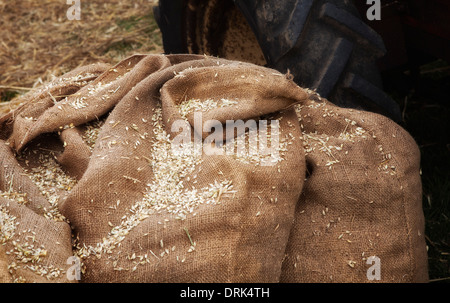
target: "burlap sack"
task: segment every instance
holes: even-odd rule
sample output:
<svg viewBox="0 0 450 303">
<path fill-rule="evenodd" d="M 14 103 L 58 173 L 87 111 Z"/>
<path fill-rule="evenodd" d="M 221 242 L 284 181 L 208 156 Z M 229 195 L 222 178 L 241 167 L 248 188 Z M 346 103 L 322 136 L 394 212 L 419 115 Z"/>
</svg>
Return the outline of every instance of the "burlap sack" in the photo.
<svg viewBox="0 0 450 303">
<path fill-rule="evenodd" d="M 297 118 L 292 105 L 305 100 L 308 94 L 283 75 L 273 70 L 242 63 L 200 56 L 176 56 L 150 55 L 128 58 L 77 90 L 59 98 L 44 95 L 45 103 L 31 100 L 20 109 L 1 120 L 4 149 L 11 149 L 18 153 L 19 164 L 26 174 L 13 174 L 29 180 L 30 171 L 42 176 L 44 168 L 52 170 L 53 186 L 59 190 L 46 195 L 50 205 L 43 213 L 43 219 L 60 221 L 73 229 L 75 253 L 83 261 L 82 282 L 279 282 L 286 244 L 294 217 L 294 209 L 301 192 L 305 171 L 304 157 Z M 227 120 L 257 121 L 261 118 L 278 121 L 280 144 L 274 155 L 246 154 L 193 154 L 187 149 L 173 155 L 171 142 L 179 131 L 171 125 L 180 120 L 191 129 L 196 122 L 194 112 L 202 112 L 205 129 L 189 137 L 189 142 L 206 139 L 212 132 L 211 127 L 225 126 Z M 236 134 L 225 143 L 234 145 L 242 137 L 248 144 L 250 129 Z M 209 150 L 217 152 L 224 149 L 219 146 L 221 136 L 215 145 L 208 146 Z M 265 135 L 272 135 L 272 128 L 267 128 Z M 31 201 L 40 194 L 28 194 Z"/>
<path fill-rule="evenodd" d="M 295 219 L 286 250 L 281 282 L 427 282 L 428 278 L 424 223 L 421 201 L 420 157 L 417 145 L 408 133 L 389 119 L 372 113 L 340 108 L 312 93 L 309 101 L 296 107 L 303 135 L 307 167 L 307 175 L 302 194 L 296 209 Z"/>
<path fill-rule="evenodd" d="M 417 148 L 408 134 L 388 119 L 376 115 L 339 108 L 308 94 L 279 72 L 250 64 L 194 55 L 135 55 L 112 67 L 100 64 L 80 68 L 57 79 L 42 89 L 24 96 L 25 105 L 0 119 L 0 177 L 2 245 L 0 252 L 0 280 L 5 281 L 72 281 L 71 254 L 81 258 L 82 282 L 360 282 L 371 281 L 365 259 L 376 255 L 381 262 L 381 281 L 426 281 L 426 257 L 420 196 L 419 162 Z M 26 226 L 46 250 L 30 262 L 53 270 L 50 276 L 40 275 L 23 265 L 19 268 L 10 265 L 15 262 L 14 247 L 29 240 L 28 234 L 18 232 Z M 241 120 L 246 122 L 275 121 L 279 127 L 279 137 L 272 126 L 231 131 L 228 139 L 224 133 L 212 131 L 222 128 L 228 130 L 229 121 Z M 255 133 L 277 148 L 268 153 L 250 153 L 251 139 Z M 245 153 L 238 152 L 243 141 Z"/>
<path fill-rule="evenodd" d="M 73 255 L 71 229 L 67 221 L 60 213 L 57 207 L 65 192 L 71 189 L 75 182 L 73 178 L 66 177 L 63 171 L 58 166 L 50 167 L 49 164 L 56 163 L 52 155 L 59 150 L 60 141 L 49 140 L 48 136 L 44 136 L 39 140 L 29 145 L 30 151 L 27 157 L 15 154 L 10 142 L 5 142 L 15 131 L 23 132 L 31 125 L 34 119 L 29 118 L 39 116 L 47 108 L 54 105 L 53 99 L 62 99 L 62 95 L 74 93 L 80 88 L 90 82 L 107 69 L 102 63 L 77 69 L 49 83 L 43 88 L 29 93 L 21 97 L 25 104 L 16 110 L 0 118 L 0 267 L 0 282 L 6 283 L 13 282 L 74 282 L 73 275 L 70 270 L 74 262 L 68 262 Z"/>
</svg>

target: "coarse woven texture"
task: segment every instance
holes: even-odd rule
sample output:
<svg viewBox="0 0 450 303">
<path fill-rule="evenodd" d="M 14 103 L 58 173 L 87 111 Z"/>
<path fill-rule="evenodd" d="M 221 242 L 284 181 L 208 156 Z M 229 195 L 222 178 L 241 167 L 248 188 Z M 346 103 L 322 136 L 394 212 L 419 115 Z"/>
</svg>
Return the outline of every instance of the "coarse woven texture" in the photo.
<svg viewBox="0 0 450 303">
<path fill-rule="evenodd" d="M 76 256 L 81 260 L 81 282 L 368 282 L 364 259 L 374 255 L 381 259 L 381 281 L 418 282 L 426 281 L 426 256 L 420 195 L 420 179 L 417 147 L 408 134 L 393 122 L 375 114 L 339 108 L 309 91 L 298 87 L 289 77 L 274 70 L 245 63 L 195 55 L 134 55 L 113 66 L 98 64 L 81 67 L 22 97 L 25 101 L 22 106 L 0 118 L 0 209 L 1 221 L 0 280 L 24 282 L 45 281 L 68 282 L 69 257 Z M 228 130 L 230 120 L 246 122 L 247 128 L 231 132 L 231 139 L 216 130 L 222 128 Z M 264 138 L 270 147 L 269 152 L 256 149 L 251 140 L 256 137 L 261 145 Z M 254 128 L 251 122 L 272 121 L 267 127 L 260 123 Z"/>
<path fill-rule="evenodd" d="M 8 173 L 0 188 L 9 198 L 5 210 L 20 198 L 15 192 L 28 194 L 21 207 L 39 215 L 44 220 L 73 229 L 74 254 L 82 260 L 82 282 L 278 282 L 285 248 L 293 220 L 295 206 L 300 195 L 304 177 L 305 167 L 299 127 L 293 105 L 306 99 L 307 93 L 280 73 L 273 70 L 242 63 L 201 56 L 134 55 L 114 66 L 91 65 L 62 76 L 39 91 L 23 97 L 31 99 L 15 111 L 1 118 L 2 155 L 8 154 Z M 179 120 L 191 129 L 195 122 L 193 112 L 201 112 L 204 120 L 224 122 L 231 119 L 256 120 L 266 116 L 279 123 L 280 148 L 269 155 L 239 153 L 212 155 L 191 153 L 189 141 L 182 144 L 178 154 L 172 152 L 172 141 L 177 133 L 172 131 L 172 123 Z M 239 138 L 246 140 L 251 129 L 242 133 L 235 133 L 228 143 L 234 149 Z M 188 140 L 210 136 L 206 127 L 205 133 L 189 136 Z M 223 150 L 212 144 L 208 148 L 217 151 Z M 11 243 L 18 235 L 14 235 L 5 243 Z M 21 272 L 25 281 L 33 280 Z M 17 152 L 17 161 L 11 156 Z M 49 236 L 44 230 L 41 237 Z"/>
<path fill-rule="evenodd" d="M 418 147 L 410 135 L 399 126 L 384 116 L 337 107 L 313 92 L 308 101 L 295 107 L 303 134 L 308 175 L 296 211 L 295 220 L 288 243 L 281 282 L 409 282 L 427 282 L 429 277 L 424 229 L 424 218 L 421 201 L 420 156 Z M 375 279 L 376 272 L 380 275 Z"/>
</svg>

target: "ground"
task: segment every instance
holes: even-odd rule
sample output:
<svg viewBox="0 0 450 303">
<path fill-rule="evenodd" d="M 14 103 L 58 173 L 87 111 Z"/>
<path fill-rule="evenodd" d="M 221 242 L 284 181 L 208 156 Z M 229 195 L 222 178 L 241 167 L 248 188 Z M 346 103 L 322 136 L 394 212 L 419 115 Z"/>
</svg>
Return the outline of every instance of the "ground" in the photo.
<svg viewBox="0 0 450 303">
<path fill-rule="evenodd" d="M 0 0 L 0 69 L 0 115 L 16 107 L 15 97 L 52 78 L 79 66 L 99 61 L 115 63 L 128 56 L 137 53 L 163 53 L 161 35 L 153 16 L 151 8 L 158 0 L 138 0 L 132 1 L 110 0 L 105 3 L 99 0 L 81 1 L 81 21 L 71 21 L 67 19 L 66 13 L 70 6 L 64 0 L 24 0 L 8 4 L 4 1 Z M 385 78 L 386 91 L 400 104 L 403 114 L 403 121 L 399 123 L 414 137 L 420 148 L 422 156 L 423 207 L 426 220 L 426 238 L 429 252 L 430 281 L 435 282 L 450 282 L 450 137 L 448 132 L 450 112 L 450 65 L 446 62 L 437 60 L 420 67 L 420 73 L 415 77 L 408 71 L 404 71 L 396 76 L 394 80 Z"/>
<path fill-rule="evenodd" d="M 110 0 L 105 2 L 97 0 L 81 1 L 81 21 L 68 21 L 67 12 L 70 7 L 64 0 L 44 0 L 40 1 L 26 0 L 13 2 L 0 0 L 0 100 L 5 101 L 13 99 L 17 94 L 25 92 L 31 87 L 39 85 L 52 77 L 60 75 L 78 66 L 101 61 L 111 63 L 116 63 L 126 56 L 137 53 L 162 53 L 161 35 L 154 19 L 151 7 L 158 1 L 154 0 L 138 0 L 132 1 Z M 7 111 L 12 104 L 3 103 L 0 107 L 0 113 Z"/>
</svg>

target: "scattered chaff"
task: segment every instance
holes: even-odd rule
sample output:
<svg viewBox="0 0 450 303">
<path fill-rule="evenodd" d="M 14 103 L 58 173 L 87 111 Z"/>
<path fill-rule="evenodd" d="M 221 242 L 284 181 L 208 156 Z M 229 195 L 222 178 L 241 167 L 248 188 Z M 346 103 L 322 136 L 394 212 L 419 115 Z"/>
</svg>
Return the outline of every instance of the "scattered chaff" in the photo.
<svg viewBox="0 0 450 303">
<path fill-rule="evenodd" d="M 71 7 L 63 1 L 44 0 L 40 1 L 24 0 L 12 3 L 5 1 L 0 1 L 0 25 L 2 29 L 0 33 L 0 115 L 16 108 L 24 101 L 17 97 L 36 87 L 79 66 L 95 63 L 100 61 L 113 64 L 128 56 L 137 53 L 162 53 L 161 33 L 153 17 L 152 8 L 157 4 L 157 0 L 139 0 L 130 2 L 118 0 L 104 1 L 95 0 L 83 2 L 81 10 L 81 20 L 68 20 L 66 11 Z"/>
</svg>

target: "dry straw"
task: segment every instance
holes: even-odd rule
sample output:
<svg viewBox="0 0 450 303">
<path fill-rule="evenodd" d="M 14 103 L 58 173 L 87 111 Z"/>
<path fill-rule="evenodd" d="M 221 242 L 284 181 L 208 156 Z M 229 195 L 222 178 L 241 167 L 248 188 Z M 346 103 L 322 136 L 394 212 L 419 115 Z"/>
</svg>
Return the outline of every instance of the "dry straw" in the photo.
<svg viewBox="0 0 450 303">
<path fill-rule="evenodd" d="M 72 21 L 67 19 L 66 13 L 70 6 L 64 1 L 45 0 L 41 1 L 24 0 L 12 2 L 0 1 L 0 25 L 1 29 L 0 34 L 0 100 L 9 100 L 11 95 L 27 92 L 33 87 L 37 87 L 52 79 L 54 75 L 60 75 L 79 66 L 95 63 L 100 61 L 108 63 L 117 62 L 133 53 L 162 53 L 160 32 L 152 17 L 152 7 L 158 2 L 154 0 L 139 0 L 130 2 L 118 0 L 105 1 L 95 0 L 82 2 L 81 15 L 81 21 Z M 0 102 L 0 114 L 5 113 L 17 107 L 21 100 L 14 100 L 10 102 Z M 78 106 L 84 103 L 80 100 Z"/>
</svg>

